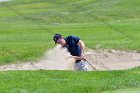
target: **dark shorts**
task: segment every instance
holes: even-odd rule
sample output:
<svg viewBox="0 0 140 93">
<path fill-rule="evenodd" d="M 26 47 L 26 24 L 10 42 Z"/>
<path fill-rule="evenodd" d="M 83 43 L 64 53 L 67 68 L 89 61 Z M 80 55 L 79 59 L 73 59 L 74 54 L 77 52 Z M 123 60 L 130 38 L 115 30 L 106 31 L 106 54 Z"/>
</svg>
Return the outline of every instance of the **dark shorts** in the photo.
<svg viewBox="0 0 140 93">
<path fill-rule="evenodd" d="M 76 60 L 75 63 L 78 63 L 82 60 Z"/>
</svg>

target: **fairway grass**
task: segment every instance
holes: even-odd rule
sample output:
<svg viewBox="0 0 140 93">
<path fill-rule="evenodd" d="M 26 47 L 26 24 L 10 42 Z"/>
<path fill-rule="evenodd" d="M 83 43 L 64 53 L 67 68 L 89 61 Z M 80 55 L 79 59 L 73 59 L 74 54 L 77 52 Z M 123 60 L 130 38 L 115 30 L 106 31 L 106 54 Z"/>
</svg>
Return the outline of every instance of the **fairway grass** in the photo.
<svg viewBox="0 0 140 93">
<path fill-rule="evenodd" d="M 134 68 L 136 69 L 121 71 L 99 71 L 89 72 L 65 71 L 47 71 L 43 70 L 37 71 L 9 71 L 3 72 L 5 71 L 0 72 L 0 92 L 3 93 L 100 93 L 106 91 L 118 90 L 123 89 L 127 89 L 131 88 L 138 89 L 140 88 L 140 74 L 139 72 L 140 68 Z M 121 92 L 106 92 L 109 93 L 123 93 Z"/>
<path fill-rule="evenodd" d="M 140 51 L 140 38 L 139 40 L 140 34 L 140 15 L 140 10 L 139 6 L 140 2 L 137 0 L 116 0 L 118 1 L 110 0 L 105 1 L 103 0 L 83 0 L 85 1 L 77 0 L 60 0 L 62 1 L 54 0 L 27 0 L 29 1 L 21 0 L 13 0 L 9 2 L 1 2 L 0 5 L 0 65 L 5 64 L 13 62 L 18 62 L 35 61 L 39 59 L 48 49 L 55 46 L 52 38 L 55 33 L 60 33 L 65 36 L 71 35 L 75 35 L 80 37 L 85 43 L 88 48 L 97 49 L 110 49 L 131 50 L 135 50 Z"/>
<path fill-rule="evenodd" d="M 55 45 L 52 39 L 54 33 L 60 33 L 65 36 L 72 35 L 79 36 L 85 43 L 88 48 L 97 49 L 111 49 L 130 50 L 135 50 L 139 51 L 140 47 L 140 38 L 139 40 L 140 34 L 140 29 L 138 25 L 140 21 L 136 21 L 130 20 L 131 21 L 114 22 L 110 22 L 110 24 L 112 24 L 113 29 L 110 28 L 104 24 L 99 22 L 100 23 L 94 23 L 74 24 L 63 24 L 55 26 L 48 25 L 44 26 L 46 28 L 43 28 L 35 26 L 35 28 L 32 28 L 32 24 L 31 26 L 28 25 L 28 29 L 25 28 L 21 29 L 14 26 L 19 26 L 15 24 L 10 30 L 10 28 L 3 30 L 0 31 L 0 52 L 0 64 L 10 63 L 12 62 L 19 61 L 25 61 L 36 60 L 40 57 L 50 48 L 54 47 Z M 134 22 L 138 22 L 138 24 L 134 24 Z M 24 24 L 23 24 L 24 26 L 28 24 Z"/>
</svg>

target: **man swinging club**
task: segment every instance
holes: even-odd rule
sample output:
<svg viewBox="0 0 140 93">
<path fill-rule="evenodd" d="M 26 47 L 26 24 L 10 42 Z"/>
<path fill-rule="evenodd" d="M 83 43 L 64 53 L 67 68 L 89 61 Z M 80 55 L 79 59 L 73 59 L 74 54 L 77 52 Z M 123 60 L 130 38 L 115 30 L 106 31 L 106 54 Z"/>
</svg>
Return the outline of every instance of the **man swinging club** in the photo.
<svg viewBox="0 0 140 93">
<path fill-rule="evenodd" d="M 73 57 L 76 61 L 75 62 L 75 70 L 82 70 L 87 71 L 88 69 L 88 68 L 85 56 L 84 55 L 84 50 L 85 46 L 82 40 L 79 39 L 81 38 L 74 36 L 69 36 L 65 38 L 60 34 L 55 34 L 53 38 L 53 40 L 54 40 L 56 44 L 60 44 L 63 48 L 68 48 L 66 49 L 70 52 L 72 59 Z"/>
</svg>

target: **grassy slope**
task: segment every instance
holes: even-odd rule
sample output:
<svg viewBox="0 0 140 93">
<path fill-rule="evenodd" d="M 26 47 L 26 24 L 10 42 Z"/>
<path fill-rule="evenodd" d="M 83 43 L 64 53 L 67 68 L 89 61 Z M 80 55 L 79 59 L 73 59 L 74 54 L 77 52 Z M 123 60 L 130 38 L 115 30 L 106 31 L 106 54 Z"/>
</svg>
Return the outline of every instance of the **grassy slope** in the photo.
<svg viewBox="0 0 140 93">
<path fill-rule="evenodd" d="M 60 71 L 16 71 L 0 72 L 0 92 L 3 93 L 100 93 L 100 92 L 113 90 L 120 89 L 127 89 L 131 88 L 130 90 L 132 90 L 132 88 L 137 89 L 137 90 L 140 89 L 140 71 L 139 73 L 140 68 L 138 68 L 130 70 L 126 71 L 106 71 L 86 72 L 80 72 Z"/>
<path fill-rule="evenodd" d="M 140 50 L 140 38 L 139 40 L 140 34 L 140 26 L 139 28 L 140 22 L 140 12 L 138 12 L 140 9 L 139 7 L 140 1 L 136 0 L 116 0 L 118 1 L 110 0 L 106 0 L 108 1 L 102 0 L 63 0 L 27 0 L 29 1 L 21 0 L 16 0 L 12 2 L 0 3 L 0 27 L 1 25 L 0 32 L 0 64 L 3 64 L 18 61 L 25 61 L 34 60 L 38 59 L 38 57 L 43 55 L 44 51 L 54 46 L 52 39 L 53 34 L 57 33 L 61 33 L 65 36 L 69 35 L 73 35 L 80 36 L 82 40 L 86 43 L 87 47 L 96 49 L 97 46 L 101 46 L 98 48 L 117 49 L 123 49 Z"/>
</svg>

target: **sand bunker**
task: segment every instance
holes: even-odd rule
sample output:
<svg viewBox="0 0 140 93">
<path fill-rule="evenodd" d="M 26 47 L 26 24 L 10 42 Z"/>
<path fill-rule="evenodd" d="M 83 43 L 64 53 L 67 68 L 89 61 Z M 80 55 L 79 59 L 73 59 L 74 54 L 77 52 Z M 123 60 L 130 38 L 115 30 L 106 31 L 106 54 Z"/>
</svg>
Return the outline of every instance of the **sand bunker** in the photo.
<svg viewBox="0 0 140 93">
<path fill-rule="evenodd" d="M 129 51 L 113 50 L 103 50 L 95 51 L 90 49 L 88 50 L 87 50 L 86 54 L 87 58 L 92 65 L 97 69 L 95 70 L 119 70 L 128 69 L 140 66 L 140 53 L 139 53 L 135 51 Z"/>
<path fill-rule="evenodd" d="M 42 70 L 40 69 L 45 70 L 73 70 L 74 60 L 75 59 L 70 58 L 70 55 L 66 48 L 61 48 L 61 46 L 57 46 L 53 49 L 51 49 L 45 53 L 43 57 L 37 62 L 28 62 L 24 63 L 12 64 L 0 66 L 0 69 L 1 71 L 6 70 Z"/>
<path fill-rule="evenodd" d="M 98 50 L 86 49 L 85 55 L 86 55 L 88 62 L 91 62 L 89 63 L 93 65 L 91 66 L 89 64 L 89 69 L 90 71 L 93 70 L 92 67 L 93 66 L 97 70 L 120 70 L 132 68 L 139 66 L 140 66 L 140 53 L 139 53 L 135 51 L 129 51 L 111 50 Z M 42 58 L 37 62 L 30 62 L 14 64 L 11 64 L 0 66 L 0 71 L 11 70 L 74 70 L 74 59 L 73 59 L 69 57 L 70 55 L 67 51 L 66 49 L 63 49 L 59 46 L 56 47 L 46 52 Z"/>
</svg>

